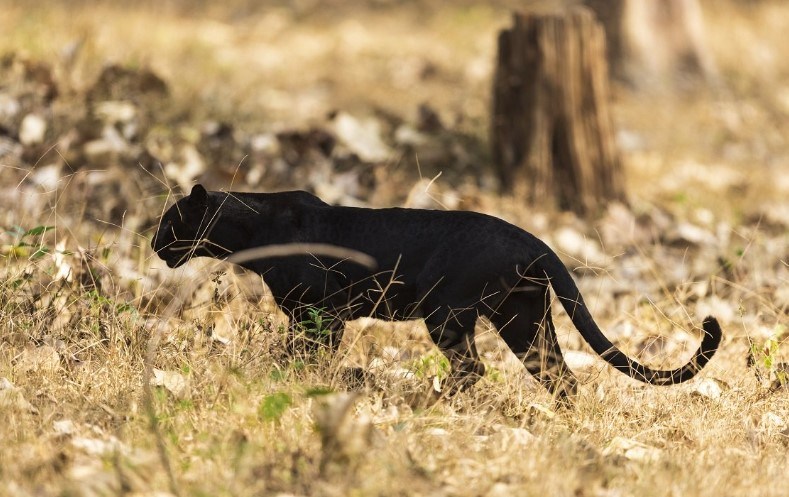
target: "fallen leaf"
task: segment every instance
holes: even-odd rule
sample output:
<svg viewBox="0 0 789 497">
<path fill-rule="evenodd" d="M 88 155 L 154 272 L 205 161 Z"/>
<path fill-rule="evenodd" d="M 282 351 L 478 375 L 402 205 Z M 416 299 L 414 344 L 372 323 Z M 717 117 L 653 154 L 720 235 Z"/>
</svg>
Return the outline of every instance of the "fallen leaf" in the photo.
<svg viewBox="0 0 789 497">
<path fill-rule="evenodd" d="M 60 357 L 55 348 L 49 345 L 44 345 L 40 347 L 27 348 L 23 351 L 16 364 L 16 368 L 19 373 L 30 372 L 34 372 L 38 373 L 56 370 L 60 365 Z"/>
<path fill-rule="evenodd" d="M 642 443 L 635 440 L 623 437 L 614 437 L 608 445 L 603 451 L 603 456 L 620 456 L 632 461 L 641 462 L 653 462 L 658 460 L 663 452 L 659 449 Z"/>
<path fill-rule="evenodd" d="M 704 378 L 696 383 L 695 387 L 691 393 L 693 395 L 699 396 L 715 400 L 719 399 L 723 391 L 727 386 L 726 384 L 713 378 Z"/>
<path fill-rule="evenodd" d="M 530 403 L 529 406 L 529 416 L 532 418 L 540 417 L 544 418 L 548 420 L 552 420 L 555 416 L 554 411 L 547 407 L 543 405 L 536 403 Z"/>
<path fill-rule="evenodd" d="M 151 385 L 164 387 L 168 391 L 175 397 L 179 399 L 185 398 L 189 392 L 189 380 L 176 371 L 167 371 L 153 368 L 153 372 L 154 376 L 151 379 Z"/>
<path fill-rule="evenodd" d="M 787 424 L 782 417 L 772 412 L 767 412 L 762 415 L 759 425 L 759 427 L 765 431 L 770 432 L 779 431 L 785 428 Z"/>
<path fill-rule="evenodd" d="M 38 412 L 37 408 L 28 402 L 25 398 L 21 390 L 13 385 L 8 379 L 3 377 L 4 378 L 0 378 L 0 410 L 6 409 L 20 411 L 26 411 L 35 414 L 39 413 Z"/>
<path fill-rule="evenodd" d="M 96 456 L 102 456 L 112 454 L 118 451 L 128 452 L 128 450 L 116 437 L 110 437 L 107 439 L 80 437 L 75 437 L 70 441 L 74 447 L 83 451 L 89 455 Z"/>
<path fill-rule="evenodd" d="M 502 425 L 490 438 L 490 443 L 494 444 L 498 451 L 503 452 L 518 447 L 526 447 L 532 444 L 536 440 L 536 436 L 526 429 L 517 427 L 508 427 Z"/>
<path fill-rule="evenodd" d="M 433 390 L 438 393 L 441 393 L 442 389 L 442 386 L 440 378 L 438 376 L 434 376 L 432 380 L 432 382 Z"/>
</svg>

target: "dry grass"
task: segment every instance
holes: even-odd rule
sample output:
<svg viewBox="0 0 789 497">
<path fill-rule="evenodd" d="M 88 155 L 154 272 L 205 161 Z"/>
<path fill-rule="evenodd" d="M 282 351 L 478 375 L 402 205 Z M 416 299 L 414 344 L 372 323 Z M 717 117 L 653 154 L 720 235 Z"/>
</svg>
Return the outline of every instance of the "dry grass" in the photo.
<svg viewBox="0 0 789 497">
<path fill-rule="evenodd" d="M 670 388 L 644 387 L 613 373 L 598 360 L 589 366 L 576 356 L 576 369 L 585 380 L 574 410 L 553 411 L 552 403 L 483 325 L 478 329 L 489 374 L 468 393 L 437 401 L 431 384 L 441 365 L 420 326 L 356 322 L 340 357 L 319 356 L 303 362 L 281 356 L 283 322 L 258 280 L 235 275 L 223 265 L 194 262 L 174 272 L 165 268 L 148 249 L 151 223 L 166 197 L 102 192 L 131 198 L 121 227 L 85 221 L 91 187 L 88 172 L 78 171 L 52 191 L 17 188 L 26 172 L 0 166 L 0 227 L 56 227 L 43 234 L 0 233 L 0 485 L 0 495 L 517 495 L 783 495 L 789 439 L 789 393 L 759 380 L 745 362 L 753 342 L 765 373 L 765 359 L 780 361 L 780 351 L 759 355 L 769 339 L 785 337 L 789 282 L 787 212 L 787 60 L 781 44 L 789 12 L 781 2 L 756 2 L 748 9 L 720 1 L 708 14 L 710 43 L 727 87 L 713 95 L 634 94 L 620 89 L 614 102 L 618 127 L 648 138 L 644 147 L 626 152 L 634 218 L 611 213 L 592 227 L 578 228 L 578 220 L 534 211 L 487 191 L 475 191 L 476 205 L 534 231 L 586 268 L 580 284 L 601 324 L 622 347 L 652 364 L 678 364 L 698 342 L 690 326 L 710 311 L 722 318 L 726 339 L 701 380 Z M 0 50 L 26 50 L 32 57 L 53 61 L 74 92 L 87 85 L 107 60 L 150 66 L 168 78 L 176 95 L 172 111 L 198 123 L 205 116 L 266 128 L 316 122 L 333 108 L 367 113 L 376 108 L 407 115 L 425 100 L 461 129 L 484 137 L 494 32 L 509 21 L 504 2 L 491 7 L 417 9 L 422 3 L 340 14 L 280 7 L 252 12 L 239 21 L 229 14 L 247 4 L 233 1 L 210 16 L 101 2 L 72 9 L 58 2 L 5 2 L 0 5 Z M 642 217 L 649 230 L 674 233 L 689 222 L 715 234 L 715 244 L 672 246 L 671 237 L 643 236 Z M 347 364 L 364 364 L 376 370 L 375 379 L 354 393 L 341 373 Z M 562 244 L 564 228 L 580 231 L 602 257 Z M 566 349 L 585 350 L 561 310 L 556 320 Z M 159 372 L 149 398 L 145 397 L 145 362 Z M 73 61 L 62 51 L 75 40 L 82 45 Z M 184 304 L 167 307 L 185 289 Z M 675 217 L 654 215 L 653 203 Z M 42 245 L 51 251 L 40 257 L 32 256 Z"/>
</svg>

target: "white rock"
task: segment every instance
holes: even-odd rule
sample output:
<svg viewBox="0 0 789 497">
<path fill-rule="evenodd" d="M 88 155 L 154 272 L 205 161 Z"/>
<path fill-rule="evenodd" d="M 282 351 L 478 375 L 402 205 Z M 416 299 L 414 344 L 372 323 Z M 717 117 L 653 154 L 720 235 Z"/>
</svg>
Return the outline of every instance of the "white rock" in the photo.
<svg viewBox="0 0 789 497">
<path fill-rule="evenodd" d="M 724 323 L 733 321 L 736 316 L 736 311 L 732 303 L 720 298 L 716 296 L 711 296 L 698 302 L 696 309 L 696 315 L 700 322 L 704 317 L 712 315 L 717 317 L 720 322 Z"/>
<path fill-rule="evenodd" d="M 36 114 L 28 114 L 23 119 L 20 126 L 19 135 L 19 139 L 22 144 L 28 146 L 38 144 L 43 142 L 47 127 L 47 124 L 43 117 Z"/>
<path fill-rule="evenodd" d="M 253 151 L 276 155 L 280 153 L 279 142 L 273 133 L 261 133 L 253 136 L 250 140 L 250 145 Z"/>
<path fill-rule="evenodd" d="M 689 243 L 701 246 L 706 245 L 714 245 L 717 241 L 713 233 L 705 229 L 687 222 L 680 222 L 676 227 L 675 241 Z"/>
<path fill-rule="evenodd" d="M 703 397 L 715 400 L 719 399 L 723 391 L 723 389 L 717 381 L 711 378 L 705 378 L 697 383 L 692 393 Z"/>
<path fill-rule="evenodd" d="M 398 145 L 417 146 L 421 145 L 427 142 L 427 137 L 409 125 L 403 124 L 396 129 L 394 137 L 395 141 Z"/>
<path fill-rule="evenodd" d="M 131 102 L 123 101 L 105 101 L 97 105 L 96 112 L 97 116 L 101 118 L 104 122 L 113 123 L 123 123 L 128 122 L 135 118 L 136 114 L 136 108 Z"/>
<path fill-rule="evenodd" d="M 333 130 L 339 141 L 362 160 L 366 162 L 384 162 L 394 155 L 391 150 L 384 142 L 381 137 L 380 123 L 375 119 L 371 118 L 365 119 L 358 119 L 346 113 L 339 113 L 333 120 Z"/>
<path fill-rule="evenodd" d="M 606 265 L 609 259 L 606 256 L 599 248 L 598 243 L 584 236 L 575 229 L 566 226 L 558 229 L 555 233 L 553 237 L 559 250 L 577 259 L 582 263 L 598 267 Z"/>
<path fill-rule="evenodd" d="M 192 183 L 197 177 L 206 171 L 206 165 L 200 153 L 191 145 L 187 145 L 182 148 L 181 152 L 182 160 L 177 163 L 173 162 L 167 163 L 164 167 L 164 171 L 167 177 L 175 181 L 185 192 L 191 189 Z"/>
<path fill-rule="evenodd" d="M 597 356 L 581 351 L 568 350 L 564 354 L 565 361 L 570 368 L 571 369 L 576 371 L 584 369 L 590 369 L 599 364 L 599 360 Z"/>
<path fill-rule="evenodd" d="M 110 155 L 115 154 L 121 154 L 127 151 L 129 147 L 125 139 L 114 126 L 108 125 L 102 129 L 101 138 L 87 142 L 84 146 L 84 153 L 94 162 L 101 162 L 107 160 Z"/>
<path fill-rule="evenodd" d="M 18 100 L 7 94 L 0 93 L 0 121 L 3 121 L 9 118 L 13 118 L 15 116 L 19 113 L 21 107 Z"/>
<path fill-rule="evenodd" d="M 44 166 L 38 167 L 30 174 L 29 179 L 35 184 L 48 191 L 55 190 L 59 185 L 61 178 L 61 166 L 58 164 L 51 164 Z"/>
<path fill-rule="evenodd" d="M 95 438 L 79 437 L 75 437 L 70 441 L 74 447 L 81 450 L 90 455 L 95 456 L 102 456 L 115 453 L 120 450 L 124 452 L 128 452 L 128 448 L 123 445 L 117 438 L 111 437 L 107 440 Z"/>
<path fill-rule="evenodd" d="M 449 436 L 449 432 L 446 429 L 435 427 L 431 428 L 426 429 L 424 433 L 427 435 L 438 437 L 445 437 Z"/>
<path fill-rule="evenodd" d="M 72 420 L 68 419 L 64 419 L 53 422 L 53 427 L 56 434 L 65 436 L 74 434 L 76 430 L 75 426 Z"/>
</svg>

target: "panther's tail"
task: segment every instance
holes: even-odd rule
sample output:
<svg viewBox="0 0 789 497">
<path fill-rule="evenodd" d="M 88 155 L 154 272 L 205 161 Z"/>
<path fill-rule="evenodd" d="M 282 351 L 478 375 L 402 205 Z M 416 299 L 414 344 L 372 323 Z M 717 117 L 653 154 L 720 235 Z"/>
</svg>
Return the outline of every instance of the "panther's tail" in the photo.
<svg viewBox="0 0 789 497">
<path fill-rule="evenodd" d="M 546 273 L 557 296 L 575 326 L 592 349 L 616 369 L 635 379 L 654 385 L 669 385 L 684 382 L 694 377 L 709 361 L 716 352 L 722 339 L 722 331 L 716 319 L 711 316 L 705 318 L 702 325 L 704 335 L 699 348 L 688 363 L 679 368 L 671 370 L 654 370 L 630 358 L 621 351 L 602 333 L 592 317 L 573 279 L 557 255 L 549 249 L 538 261 L 539 268 Z"/>
</svg>

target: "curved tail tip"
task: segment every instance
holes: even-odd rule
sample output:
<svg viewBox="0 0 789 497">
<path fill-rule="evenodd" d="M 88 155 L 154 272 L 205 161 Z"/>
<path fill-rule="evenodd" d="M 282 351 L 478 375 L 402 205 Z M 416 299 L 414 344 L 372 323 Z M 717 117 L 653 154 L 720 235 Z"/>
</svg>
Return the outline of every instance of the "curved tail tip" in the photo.
<svg viewBox="0 0 789 497">
<path fill-rule="evenodd" d="M 722 334 L 720 326 L 716 318 L 712 316 L 706 316 L 703 321 L 702 326 L 704 330 L 707 334 L 718 335 Z"/>
<path fill-rule="evenodd" d="M 704 355 L 708 357 L 717 350 L 722 338 L 722 330 L 716 318 L 712 316 L 708 316 L 703 319 L 702 327 L 705 333 L 702 342 L 701 349 Z"/>
</svg>

